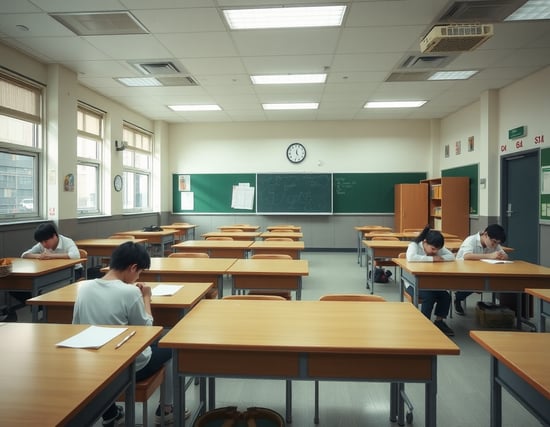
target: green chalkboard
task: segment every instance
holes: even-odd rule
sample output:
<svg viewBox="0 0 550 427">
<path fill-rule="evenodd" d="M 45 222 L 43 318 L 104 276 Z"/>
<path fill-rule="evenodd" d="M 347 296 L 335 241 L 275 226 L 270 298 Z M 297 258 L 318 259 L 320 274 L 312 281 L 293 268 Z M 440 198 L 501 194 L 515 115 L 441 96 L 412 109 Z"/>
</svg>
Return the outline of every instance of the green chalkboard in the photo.
<svg viewBox="0 0 550 427">
<path fill-rule="evenodd" d="M 290 174 L 283 173 L 279 174 L 257 174 L 257 212 L 267 214 L 332 214 L 332 174 L 327 173 L 311 174 L 302 173 L 300 174 Z"/>
<path fill-rule="evenodd" d="M 471 215 L 478 215 L 478 202 L 479 198 L 478 194 L 479 182 L 479 164 L 472 164 L 470 165 L 443 170 L 441 172 L 441 177 L 469 177 L 470 212 Z"/>
<path fill-rule="evenodd" d="M 546 177 L 550 175 L 550 148 L 541 149 L 540 156 L 541 167 L 540 174 L 541 179 L 540 198 L 540 218 L 544 220 L 550 220 L 550 210 L 548 210 L 548 206 L 550 206 L 550 189 Z"/>
<path fill-rule="evenodd" d="M 255 209 L 250 210 L 246 209 L 235 209 L 231 207 L 233 191 L 233 186 L 242 183 L 248 183 L 251 187 L 255 187 L 256 179 L 256 174 L 173 174 L 173 213 L 233 213 L 237 212 L 242 213 L 255 213 Z M 192 209 L 186 209 L 182 201 L 187 199 L 189 195 L 193 200 Z"/>
<path fill-rule="evenodd" d="M 334 213 L 394 213 L 394 188 L 395 184 L 404 183 L 418 183 L 427 176 L 425 172 L 413 172 L 409 173 L 334 173 Z"/>
</svg>

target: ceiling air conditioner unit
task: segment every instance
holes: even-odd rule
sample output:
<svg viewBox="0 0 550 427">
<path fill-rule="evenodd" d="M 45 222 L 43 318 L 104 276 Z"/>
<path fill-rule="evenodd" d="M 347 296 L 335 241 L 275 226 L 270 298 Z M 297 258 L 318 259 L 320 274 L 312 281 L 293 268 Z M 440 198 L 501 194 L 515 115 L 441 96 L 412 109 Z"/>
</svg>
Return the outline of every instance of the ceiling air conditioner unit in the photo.
<svg viewBox="0 0 550 427">
<path fill-rule="evenodd" d="M 476 48 L 488 39 L 494 35 L 492 24 L 451 24 L 447 25 L 436 25 L 430 31 L 421 41 L 420 46 L 421 53 L 432 52 L 449 52 L 470 51 Z"/>
</svg>

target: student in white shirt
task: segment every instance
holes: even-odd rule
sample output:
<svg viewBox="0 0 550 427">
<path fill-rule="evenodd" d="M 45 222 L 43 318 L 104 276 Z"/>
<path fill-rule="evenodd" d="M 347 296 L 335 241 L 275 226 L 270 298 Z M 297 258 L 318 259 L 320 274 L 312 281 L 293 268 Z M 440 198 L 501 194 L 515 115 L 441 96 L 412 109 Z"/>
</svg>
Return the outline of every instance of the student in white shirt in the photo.
<svg viewBox="0 0 550 427">
<path fill-rule="evenodd" d="M 427 225 L 412 243 L 409 244 L 406 254 L 407 261 L 420 262 L 431 262 L 454 261 L 455 257 L 451 251 L 444 247 L 444 238 L 440 231 L 432 230 Z M 448 315 L 451 302 L 451 297 L 449 292 L 441 290 L 419 290 L 419 297 L 422 301 L 421 308 L 421 312 L 430 320 L 433 310 L 436 317 L 434 324 L 445 334 L 449 336 L 454 336 L 454 331 L 445 323 L 445 319 Z M 413 297 L 414 290 L 412 286 L 407 286 L 406 291 Z"/>
<path fill-rule="evenodd" d="M 506 252 L 502 249 L 501 244 L 505 242 L 506 238 L 505 230 L 498 224 L 491 224 L 483 231 L 472 235 L 466 238 L 461 245 L 455 259 L 462 260 L 497 259 L 504 260 L 508 259 Z M 457 314 L 462 315 L 466 315 L 461 303 L 473 292 L 463 291 L 459 291 L 455 293 L 454 307 Z"/>
</svg>

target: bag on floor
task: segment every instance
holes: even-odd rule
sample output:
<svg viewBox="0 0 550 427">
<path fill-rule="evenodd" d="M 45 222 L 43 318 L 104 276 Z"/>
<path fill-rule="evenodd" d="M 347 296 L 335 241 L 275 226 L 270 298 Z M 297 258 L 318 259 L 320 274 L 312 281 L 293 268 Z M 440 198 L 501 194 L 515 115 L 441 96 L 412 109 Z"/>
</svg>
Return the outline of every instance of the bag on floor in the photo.
<svg viewBox="0 0 550 427">
<path fill-rule="evenodd" d="M 388 283 L 392 274 L 390 270 L 385 270 L 382 268 L 376 268 L 375 270 L 374 277 L 374 281 L 378 283 Z"/>
<path fill-rule="evenodd" d="M 192 427 L 284 427 L 285 423 L 284 418 L 279 414 L 271 409 L 259 407 L 251 407 L 243 412 L 239 411 L 236 406 L 229 406 L 212 410 L 207 412 L 196 420 Z"/>
</svg>

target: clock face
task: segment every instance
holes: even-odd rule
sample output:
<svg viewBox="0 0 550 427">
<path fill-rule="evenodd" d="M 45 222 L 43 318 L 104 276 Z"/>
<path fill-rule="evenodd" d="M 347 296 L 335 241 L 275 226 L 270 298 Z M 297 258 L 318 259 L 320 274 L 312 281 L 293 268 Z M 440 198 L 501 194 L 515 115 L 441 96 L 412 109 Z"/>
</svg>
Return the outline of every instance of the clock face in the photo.
<svg viewBox="0 0 550 427">
<path fill-rule="evenodd" d="M 123 182 L 122 178 L 120 175 L 116 175 L 114 178 L 114 189 L 118 192 L 120 192 L 122 190 Z"/>
<path fill-rule="evenodd" d="M 287 157 L 290 162 L 295 163 L 299 163 L 301 162 L 305 159 L 306 155 L 306 150 L 304 146 L 300 143 L 292 143 L 294 144 L 289 145 L 286 152 Z"/>
</svg>

